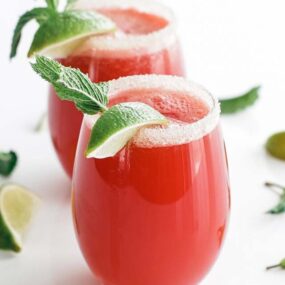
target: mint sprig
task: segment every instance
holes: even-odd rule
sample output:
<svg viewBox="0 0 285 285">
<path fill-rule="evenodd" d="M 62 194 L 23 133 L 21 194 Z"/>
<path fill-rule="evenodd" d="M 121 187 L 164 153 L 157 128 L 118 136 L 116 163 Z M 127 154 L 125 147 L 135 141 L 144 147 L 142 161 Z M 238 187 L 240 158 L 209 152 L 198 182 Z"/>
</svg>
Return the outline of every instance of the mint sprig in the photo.
<svg viewBox="0 0 285 285">
<path fill-rule="evenodd" d="M 6 177 L 10 175 L 12 175 L 11 174 L 15 168 L 17 163 L 17 154 L 13 151 L 9 151 L 11 152 L 0 152 L 0 175 Z"/>
<path fill-rule="evenodd" d="M 221 108 L 221 113 L 224 114 L 228 114 L 237 113 L 235 112 L 241 111 L 254 104 L 257 100 L 259 98 L 259 94 L 260 86 L 258 86 L 251 89 L 244 94 L 240 95 L 241 96 L 234 97 L 227 99 L 222 99 L 220 100 Z"/>
<path fill-rule="evenodd" d="M 17 49 L 20 42 L 23 28 L 32 20 L 36 20 L 39 26 L 34 36 L 28 55 L 30 57 L 40 53 L 61 57 L 63 55 L 65 56 L 72 52 L 86 37 L 100 34 L 113 32 L 116 27 L 112 21 L 106 17 L 93 11 L 72 10 L 68 8 L 77 0 L 69 0 L 64 10 L 65 11 L 58 11 L 59 0 L 46 0 L 47 7 L 43 7 L 35 8 L 23 14 L 18 21 L 14 31 L 11 47 L 10 58 L 16 57 Z"/>
<path fill-rule="evenodd" d="M 59 0 L 46 0 L 47 6 L 51 9 L 55 11 L 57 10 L 59 4 Z"/>
<path fill-rule="evenodd" d="M 11 59 L 16 56 L 19 43 L 21 39 L 22 33 L 22 31 L 25 25 L 29 22 L 33 20 L 36 20 L 40 25 L 44 23 L 49 17 L 52 11 L 48 8 L 35 8 L 23 14 L 20 18 L 15 28 L 13 36 L 11 49 L 10 56 Z"/>
<path fill-rule="evenodd" d="M 74 102 L 77 108 L 84 113 L 92 115 L 102 111 L 106 111 L 108 102 L 108 83 L 94 84 L 87 76 L 77 69 L 66 67 L 55 61 L 43 56 L 36 56 L 36 62 L 32 64 L 33 69 L 44 79 L 53 85 L 58 95 L 62 100 L 66 100 Z"/>
<path fill-rule="evenodd" d="M 140 128 L 153 125 L 164 125 L 169 122 L 164 116 L 150 106 L 140 102 L 125 103 L 121 103 L 113 106 L 109 109 L 107 108 L 108 98 L 109 83 L 92 83 L 87 76 L 77 69 L 66 67 L 57 62 L 43 56 L 36 56 L 36 62 L 32 64 L 33 69 L 44 79 L 53 85 L 60 99 L 74 102 L 77 108 L 84 113 L 92 115 L 101 112 L 101 115 L 93 126 L 86 154 L 88 158 L 93 157 L 99 159 L 113 156 L 121 150 L 133 137 Z"/>
<path fill-rule="evenodd" d="M 21 16 L 20 17 L 14 31 L 12 42 L 10 55 L 10 59 L 11 59 L 16 56 L 17 52 L 17 49 L 21 39 L 22 31 L 26 24 L 35 19 L 40 26 L 49 19 L 50 16 L 56 13 L 57 13 L 58 3 L 59 5 L 59 0 L 45 0 L 47 7 L 38 7 L 26 12 Z"/>
<path fill-rule="evenodd" d="M 275 215 L 280 214 L 285 212 L 285 187 L 282 186 L 278 184 L 269 182 L 267 182 L 266 181 L 265 186 L 271 189 L 273 188 L 279 190 L 278 194 L 279 198 L 279 201 L 274 207 L 267 211 L 268 214 L 272 214 Z"/>
</svg>

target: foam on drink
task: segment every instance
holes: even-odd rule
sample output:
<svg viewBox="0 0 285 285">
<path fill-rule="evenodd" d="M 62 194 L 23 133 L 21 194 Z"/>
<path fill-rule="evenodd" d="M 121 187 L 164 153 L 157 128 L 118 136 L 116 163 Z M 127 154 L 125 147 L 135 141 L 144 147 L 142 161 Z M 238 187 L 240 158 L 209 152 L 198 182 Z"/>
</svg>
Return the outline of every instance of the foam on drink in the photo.
<svg viewBox="0 0 285 285">
<path fill-rule="evenodd" d="M 132 1 L 126 0 L 117 1 L 119 0 L 107 1 L 100 0 L 98 1 L 80 1 L 75 5 L 76 9 L 84 9 L 93 10 L 103 14 L 111 19 L 116 23 L 118 30 L 113 34 L 91 37 L 88 39 L 74 51 L 73 55 L 92 54 L 96 53 L 96 56 L 110 56 L 112 52 L 117 51 L 113 56 L 118 56 L 118 52 L 122 56 L 128 56 L 147 52 L 156 52 L 171 45 L 176 43 L 177 40 L 175 32 L 175 21 L 172 13 L 169 9 L 162 5 L 151 1 L 137 0 Z"/>
<path fill-rule="evenodd" d="M 177 145 L 187 143 L 199 139 L 212 131 L 216 126 L 218 122 L 220 110 L 218 101 L 208 92 L 200 86 L 183 78 L 173 76 L 157 75 L 143 75 L 139 76 L 131 76 L 111 81 L 109 94 L 111 106 L 123 102 L 141 102 L 146 103 L 166 116 L 169 120 L 168 126 L 151 126 L 140 129 L 131 142 L 137 146 L 146 148 Z M 91 128 L 98 117 L 98 116 L 86 116 Z"/>
</svg>

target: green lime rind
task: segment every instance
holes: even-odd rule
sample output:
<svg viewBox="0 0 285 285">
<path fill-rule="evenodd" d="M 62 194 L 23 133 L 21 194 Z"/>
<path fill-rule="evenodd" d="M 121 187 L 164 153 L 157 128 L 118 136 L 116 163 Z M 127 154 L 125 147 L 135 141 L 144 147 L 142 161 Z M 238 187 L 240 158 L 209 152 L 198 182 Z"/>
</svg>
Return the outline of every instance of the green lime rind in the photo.
<svg viewBox="0 0 285 285">
<path fill-rule="evenodd" d="M 244 94 L 240 96 L 235 97 L 226 99 L 222 99 L 220 100 L 221 112 L 223 114 L 230 114 L 238 112 L 243 110 L 251 106 L 258 100 L 259 96 L 260 85 L 251 89 Z"/>
<path fill-rule="evenodd" d="M 132 102 L 118 104 L 103 113 L 101 117 L 98 119 L 93 127 L 88 147 L 86 152 L 87 158 L 101 158 L 112 157 L 122 149 L 141 127 L 156 124 L 167 124 L 167 119 L 160 113 L 144 103 Z"/>
<path fill-rule="evenodd" d="M 22 248 L 22 236 L 30 223 L 39 202 L 39 199 L 33 194 L 23 187 L 18 185 L 11 184 L 9 185 L 5 185 L 0 188 L 0 250 L 7 250 L 16 252 L 20 252 Z"/>
<path fill-rule="evenodd" d="M 116 28 L 115 24 L 110 20 L 104 16 L 94 12 L 82 11 L 66 11 L 62 13 L 54 13 L 41 25 L 35 34 L 34 38 L 27 56 L 31 57 L 37 54 L 50 54 L 54 50 L 67 48 L 70 50 L 74 49 L 80 42 L 85 37 L 107 33 L 114 31 Z"/>
<path fill-rule="evenodd" d="M 22 245 L 19 241 L 20 240 L 16 239 L 14 234 L 12 234 L 12 232 L 8 225 L 5 222 L 0 212 L 0 249 L 3 250 L 18 252 L 20 252 L 21 251 Z"/>
<path fill-rule="evenodd" d="M 36 20 L 40 25 L 47 20 L 52 12 L 49 8 L 45 8 L 41 7 L 39 8 L 35 8 L 25 13 L 20 17 L 14 30 L 11 47 L 10 56 L 11 59 L 16 56 L 17 52 L 17 49 L 21 39 L 22 35 L 22 31 L 26 24 L 32 20 Z"/>
<path fill-rule="evenodd" d="M 269 154 L 276 158 L 283 160 L 285 160 L 285 132 L 280 132 L 275 134 L 270 137 L 269 138 L 266 143 L 266 149 Z"/>
</svg>

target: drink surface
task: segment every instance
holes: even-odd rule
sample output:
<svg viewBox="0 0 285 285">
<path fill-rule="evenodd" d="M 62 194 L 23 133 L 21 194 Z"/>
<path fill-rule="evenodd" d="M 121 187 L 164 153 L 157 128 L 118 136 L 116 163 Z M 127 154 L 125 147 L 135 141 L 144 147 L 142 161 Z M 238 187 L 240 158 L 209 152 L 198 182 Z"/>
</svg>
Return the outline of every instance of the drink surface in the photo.
<svg viewBox="0 0 285 285">
<path fill-rule="evenodd" d="M 84 158 L 84 152 L 90 136 L 90 122 L 85 119 L 82 127 L 76 159 L 73 181 L 73 200 L 74 220 L 81 249 L 91 269 L 106 285 L 154 285 L 158 284 L 171 285 L 182 285 L 197 284 L 210 269 L 218 255 L 224 237 L 229 211 L 229 201 L 227 167 L 224 145 L 219 126 L 215 126 L 211 132 L 198 139 L 182 144 L 159 145 L 154 138 L 150 143 L 146 135 L 140 132 L 129 144 L 114 157 L 100 160 Z M 174 128 L 174 134 L 189 123 L 198 122 L 211 111 L 204 102 L 188 93 L 150 89 L 138 89 L 121 92 L 111 98 L 111 104 L 127 101 L 141 101 L 151 105 L 168 116 L 171 122 L 167 128 Z M 161 127 L 149 127 L 159 135 Z"/>
<path fill-rule="evenodd" d="M 175 42 L 160 45 L 160 48 L 152 51 L 147 48 L 153 46 L 153 40 L 144 44 L 146 48 L 139 51 L 133 48 L 122 51 L 120 49 L 114 50 L 99 50 L 94 48 L 95 42 L 91 41 L 82 46 L 71 56 L 59 60 L 63 65 L 78 68 L 85 73 L 95 82 L 106 81 L 118 78 L 124 76 L 140 74 L 157 74 L 184 75 L 184 71 L 182 57 L 179 44 L 174 31 L 167 35 L 160 35 L 160 30 L 168 26 L 168 20 L 156 15 L 148 13 L 139 12 L 132 8 L 128 9 L 101 9 L 104 13 L 112 18 L 120 27 L 121 31 L 112 37 L 113 43 L 122 43 L 126 41 L 126 37 L 130 34 L 135 35 L 139 42 L 144 42 L 144 37 L 154 33 L 158 39 L 161 37 L 166 38 L 170 37 L 175 38 Z M 60 101 L 51 88 L 49 100 L 49 123 L 53 143 L 59 158 L 64 168 L 71 178 L 76 147 L 80 128 L 82 120 L 82 116 L 80 112 L 76 110 L 72 103 Z M 160 42 L 163 43 L 163 38 Z"/>
<path fill-rule="evenodd" d="M 157 15 L 147 13 L 136 10 L 134 8 L 122 9 L 118 9 L 112 8 L 114 9 L 98 9 L 97 11 L 102 14 L 113 20 L 116 24 L 116 25 L 120 32 L 119 34 L 145 35 L 159 30 L 164 28 L 168 25 L 168 21 L 164 18 Z"/>
</svg>

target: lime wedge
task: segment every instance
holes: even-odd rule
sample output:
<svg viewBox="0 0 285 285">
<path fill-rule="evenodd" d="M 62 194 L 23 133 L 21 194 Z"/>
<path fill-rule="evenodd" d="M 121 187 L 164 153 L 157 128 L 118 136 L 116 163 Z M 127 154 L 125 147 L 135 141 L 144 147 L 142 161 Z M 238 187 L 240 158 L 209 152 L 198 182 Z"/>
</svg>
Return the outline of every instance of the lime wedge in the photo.
<svg viewBox="0 0 285 285">
<path fill-rule="evenodd" d="M 158 124 L 167 124 L 167 119 L 160 113 L 144 103 L 132 102 L 127 103 L 123 103 L 116 105 L 105 111 L 102 115 L 96 122 L 93 128 L 86 154 L 88 158 L 104 158 L 113 156 L 122 149 L 141 127 Z"/>
<path fill-rule="evenodd" d="M 103 15 L 94 12 L 82 11 L 68 11 L 61 13 L 56 13 L 52 15 L 40 26 L 35 35 L 30 49 L 27 55 L 30 57 L 36 54 L 44 54 L 53 57 L 61 57 L 69 55 L 80 43 L 90 36 L 103 34 L 113 32 L 116 28 L 114 23 Z"/>
<path fill-rule="evenodd" d="M 6 250 L 10 250 L 18 252 L 22 249 L 22 237 L 33 216 L 33 214 L 39 202 L 38 198 L 23 187 L 18 185 L 4 185 L 0 190 L 0 249 Z"/>
<path fill-rule="evenodd" d="M 266 144 L 266 148 L 269 154 L 270 154 L 274 157 L 283 160 L 285 160 L 285 132 L 280 132 L 273 135 L 267 140 Z"/>
</svg>

